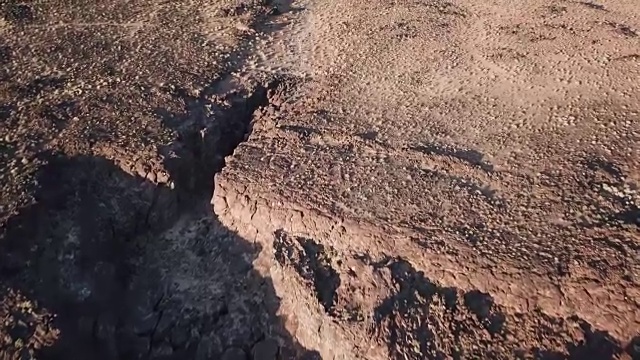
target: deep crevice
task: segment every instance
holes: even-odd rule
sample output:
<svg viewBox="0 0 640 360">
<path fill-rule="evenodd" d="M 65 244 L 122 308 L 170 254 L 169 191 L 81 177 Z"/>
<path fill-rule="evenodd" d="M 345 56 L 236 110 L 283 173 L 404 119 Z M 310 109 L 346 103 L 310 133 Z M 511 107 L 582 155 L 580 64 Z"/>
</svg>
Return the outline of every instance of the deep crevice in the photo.
<svg viewBox="0 0 640 360">
<path fill-rule="evenodd" d="M 165 166 L 176 187 L 157 184 L 124 172 L 110 160 L 92 156 L 68 157 L 62 154 L 51 154 L 39 176 L 38 203 L 12 218 L 2 230 L 0 254 L 0 298 L 7 298 L 15 290 L 33 300 L 40 323 L 34 322 L 10 344 L 0 343 L 0 355 L 28 352 L 25 358 L 58 359 L 92 358 L 99 359 L 196 359 L 221 358 L 226 352 L 252 354 L 252 347 L 277 342 L 279 359 L 301 358 L 318 359 L 317 353 L 306 351 L 287 333 L 276 314 L 279 302 L 272 284 L 253 270 L 251 261 L 260 249 L 219 224 L 208 203 L 213 191 L 214 175 L 225 167 L 225 160 L 250 134 L 254 111 L 269 104 L 269 95 L 281 85 L 275 80 L 250 90 L 240 89 L 228 96 L 231 105 L 208 115 L 203 111 L 217 94 L 203 90 L 198 98 L 185 99 L 185 113 L 171 116 L 180 117 L 182 126 L 175 128 L 181 141 L 168 150 L 177 152 L 180 156 L 167 158 Z M 202 272 L 192 280 L 205 285 L 186 292 L 176 288 L 170 279 L 181 271 Z M 185 304 L 185 297 L 194 297 L 191 301 L 212 295 L 206 291 L 212 287 L 225 288 L 224 296 L 206 300 L 208 310 L 193 309 Z M 172 249 L 172 229 L 179 226 L 180 242 L 186 242 L 183 248 Z M 181 259 L 187 254 L 193 254 L 195 263 L 181 270 Z M 53 322 L 48 316 L 49 311 L 58 315 Z M 166 255 L 177 259 L 155 260 Z"/>
</svg>

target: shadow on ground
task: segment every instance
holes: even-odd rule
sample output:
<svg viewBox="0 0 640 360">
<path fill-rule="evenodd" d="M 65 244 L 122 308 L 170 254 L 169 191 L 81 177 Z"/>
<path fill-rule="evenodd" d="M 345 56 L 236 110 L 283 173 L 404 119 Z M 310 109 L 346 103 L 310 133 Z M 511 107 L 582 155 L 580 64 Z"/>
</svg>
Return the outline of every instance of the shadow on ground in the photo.
<svg viewBox="0 0 640 360">
<path fill-rule="evenodd" d="M 103 158 L 52 156 L 39 175 L 38 205 L 26 209 L 10 220 L 3 232 L 0 254 L 0 277 L 5 303 L 13 298 L 21 306 L 5 307 L 1 316 L 14 321 L 4 329 L 12 338 L 1 344 L 0 358 L 83 359 L 255 359 L 319 358 L 318 354 L 304 350 L 286 333 L 277 315 L 279 300 L 269 279 L 262 276 L 252 267 L 252 261 L 260 249 L 227 229 L 216 220 L 205 197 L 195 199 L 192 195 L 127 174 L 112 162 Z"/>
</svg>

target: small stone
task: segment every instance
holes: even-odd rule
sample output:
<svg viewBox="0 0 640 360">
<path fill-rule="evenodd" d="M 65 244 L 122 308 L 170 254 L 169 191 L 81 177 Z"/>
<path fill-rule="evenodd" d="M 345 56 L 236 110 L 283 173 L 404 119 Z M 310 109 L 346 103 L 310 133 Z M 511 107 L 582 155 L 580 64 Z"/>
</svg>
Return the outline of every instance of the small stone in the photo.
<svg viewBox="0 0 640 360">
<path fill-rule="evenodd" d="M 152 171 L 150 171 L 147 175 L 147 177 L 146 177 L 150 182 L 155 183 L 156 183 L 157 177 L 156 172 Z"/>
<path fill-rule="evenodd" d="M 266 339 L 256 344 L 255 344 L 252 350 L 253 358 L 255 360 L 275 360 L 279 349 L 278 343 L 273 339 Z"/>
<path fill-rule="evenodd" d="M 236 348 L 229 348 L 231 349 L 227 349 L 223 355 L 221 360 L 246 360 L 246 354 L 242 349 Z"/>
<path fill-rule="evenodd" d="M 156 174 L 158 184 L 159 183 L 166 183 L 169 181 L 169 177 L 167 173 L 163 171 L 161 171 Z"/>
</svg>

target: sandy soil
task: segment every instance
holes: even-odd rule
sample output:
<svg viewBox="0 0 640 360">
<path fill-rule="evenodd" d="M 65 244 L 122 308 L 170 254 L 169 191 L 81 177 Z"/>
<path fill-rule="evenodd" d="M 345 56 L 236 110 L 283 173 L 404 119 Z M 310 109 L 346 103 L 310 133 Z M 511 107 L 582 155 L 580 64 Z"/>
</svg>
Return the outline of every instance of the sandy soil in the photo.
<svg viewBox="0 0 640 360">
<path fill-rule="evenodd" d="M 514 359 L 640 359 L 640 155 L 640 8 L 631 0 L 588 2 L 556 0 L 296 1 L 21 1 L 0 2 L 0 359 Z"/>
</svg>

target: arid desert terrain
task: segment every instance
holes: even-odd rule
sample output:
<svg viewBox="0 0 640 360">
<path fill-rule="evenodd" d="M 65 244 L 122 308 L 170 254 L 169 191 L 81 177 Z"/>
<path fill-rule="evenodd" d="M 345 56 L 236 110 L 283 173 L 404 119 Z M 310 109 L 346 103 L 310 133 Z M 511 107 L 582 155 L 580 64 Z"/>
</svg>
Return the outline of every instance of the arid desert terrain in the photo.
<svg viewBox="0 0 640 360">
<path fill-rule="evenodd" d="M 635 0 L 298 0 L 0 0 L 0 359 L 312 360 L 529 359 L 640 360 L 640 4 Z"/>
</svg>

